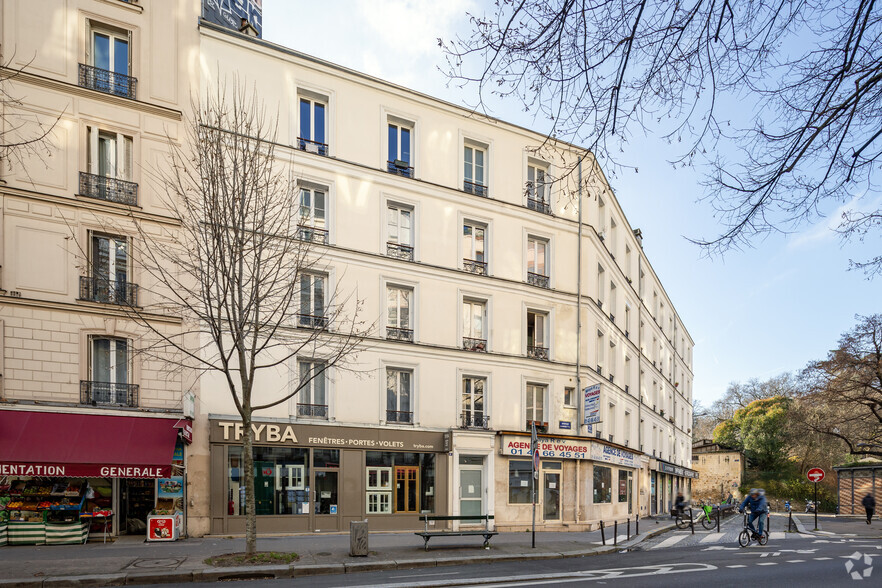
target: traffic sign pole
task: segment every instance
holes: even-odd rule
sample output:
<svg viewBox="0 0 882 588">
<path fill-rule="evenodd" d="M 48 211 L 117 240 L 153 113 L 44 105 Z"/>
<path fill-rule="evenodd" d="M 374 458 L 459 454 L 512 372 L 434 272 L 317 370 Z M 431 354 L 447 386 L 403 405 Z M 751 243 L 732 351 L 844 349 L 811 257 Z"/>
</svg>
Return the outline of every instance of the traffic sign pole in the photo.
<svg viewBox="0 0 882 588">
<path fill-rule="evenodd" d="M 818 524 L 817 520 L 818 514 L 818 484 L 816 481 L 814 484 L 814 499 L 815 503 L 814 508 L 814 531 L 818 531 Z"/>
<path fill-rule="evenodd" d="M 809 481 L 814 483 L 814 531 L 818 531 L 818 524 L 817 520 L 818 514 L 818 483 L 824 479 L 825 473 L 823 469 L 815 467 L 808 470 L 807 474 L 806 474 Z"/>
</svg>

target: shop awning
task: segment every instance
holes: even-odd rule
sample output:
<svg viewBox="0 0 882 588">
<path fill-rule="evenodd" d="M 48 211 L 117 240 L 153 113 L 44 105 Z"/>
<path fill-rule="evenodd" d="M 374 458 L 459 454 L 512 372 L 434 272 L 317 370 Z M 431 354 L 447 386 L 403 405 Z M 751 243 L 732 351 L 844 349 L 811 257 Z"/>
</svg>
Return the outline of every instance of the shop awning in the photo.
<svg viewBox="0 0 882 588">
<path fill-rule="evenodd" d="M 142 478 L 170 477 L 172 457 L 178 433 L 176 426 L 178 419 L 6 410 L 0 410 L 0 475 L 67 477 Z"/>
</svg>

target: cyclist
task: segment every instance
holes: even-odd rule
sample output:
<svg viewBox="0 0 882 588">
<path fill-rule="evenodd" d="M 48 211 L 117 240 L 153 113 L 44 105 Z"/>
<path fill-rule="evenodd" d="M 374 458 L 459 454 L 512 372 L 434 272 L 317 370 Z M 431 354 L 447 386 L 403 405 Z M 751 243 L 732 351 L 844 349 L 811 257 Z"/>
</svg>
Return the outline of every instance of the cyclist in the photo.
<svg viewBox="0 0 882 588">
<path fill-rule="evenodd" d="M 767 501 L 763 491 L 754 487 L 750 493 L 744 500 L 739 507 L 739 513 L 743 513 L 746 506 L 750 509 L 750 515 L 748 521 L 748 527 L 753 534 L 752 539 L 758 539 L 763 535 L 764 522 L 764 518 L 767 512 Z M 752 522 L 758 518 L 759 520 L 758 531 L 754 526 Z"/>
</svg>

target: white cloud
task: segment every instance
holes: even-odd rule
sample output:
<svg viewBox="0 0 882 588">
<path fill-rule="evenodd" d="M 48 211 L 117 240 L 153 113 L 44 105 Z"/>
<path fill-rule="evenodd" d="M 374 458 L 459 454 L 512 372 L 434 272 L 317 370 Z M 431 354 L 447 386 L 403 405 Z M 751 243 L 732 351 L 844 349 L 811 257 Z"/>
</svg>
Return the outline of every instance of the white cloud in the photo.
<svg viewBox="0 0 882 588">
<path fill-rule="evenodd" d="M 878 209 L 882 203 L 882 196 L 878 196 L 874 199 L 865 198 L 868 194 L 864 193 L 853 197 L 849 202 L 837 207 L 834 211 L 818 222 L 788 241 L 787 250 L 801 249 L 832 240 L 837 237 L 836 229 L 840 226 L 844 213 L 849 211 L 862 212 L 867 212 Z"/>
</svg>

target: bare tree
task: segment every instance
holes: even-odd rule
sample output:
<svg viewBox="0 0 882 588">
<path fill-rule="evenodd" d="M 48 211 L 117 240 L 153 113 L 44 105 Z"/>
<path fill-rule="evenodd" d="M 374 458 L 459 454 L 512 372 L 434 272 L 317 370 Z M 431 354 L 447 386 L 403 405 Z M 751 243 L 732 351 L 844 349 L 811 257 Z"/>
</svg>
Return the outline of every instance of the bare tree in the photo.
<svg viewBox="0 0 882 588">
<path fill-rule="evenodd" d="M 288 401 L 317 378 L 347 370 L 358 371 L 354 361 L 367 333 L 374 327 L 361 320 L 362 303 L 353 292 L 345 295 L 337 288 L 315 287 L 315 277 L 327 271 L 322 229 L 308 226 L 309 218 L 302 215 L 294 178 L 285 159 L 294 156 L 277 149 L 275 118 L 268 116 L 256 93 L 248 94 L 238 82 L 231 89 L 221 85 L 193 107 L 193 119 L 187 122 L 187 138 L 182 146 L 169 138 L 170 162 L 151 173 L 164 192 L 167 207 L 179 225 L 176 230 L 157 231 L 150 223 L 131 216 L 124 221 L 137 236 L 137 259 L 151 298 L 139 307 L 129 298 L 123 309 L 146 333 L 137 352 L 159 359 L 174 368 L 194 370 L 197 375 L 220 374 L 243 423 L 243 468 L 246 508 L 246 553 L 256 552 L 257 525 L 254 484 L 252 420 L 255 414 Z M 283 369 L 296 356 L 309 356 L 315 367 L 298 375 L 296 384 L 281 392 L 260 387 L 261 375 Z M 159 313 L 182 317 L 183 329 L 172 335 L 152 319 Z M 111 290 L 118 287 L 111 277 L 105 287 Z"/>
<path fill-rule="evenodd" d="M 671 2 L 640 0 L 500 0 L 490 16 L 472 15 L 473 34 L 449 42 L 439 41 L 448 54 L 450 79 L 477 88 L 478 108 L 486 108 L 488 97 L 517 98 L 547 126 L 549 136 L 585 144 L 602 163 L 616 165 L 615 152 L 635 134 L 658 133 L 674 144 L 683 145 L 672 161 L 677 165 L 704 164 L 707 171 L 706 194 L 724 227 L 717 236 L 693 239 L 711 253 L 749 244 L 753 238 L 773 231 L 787 231 L 821 214 L 828 202 L 847 201 L 872 187 L 882 148 L 882 22 L 873 0 L 776 0 Z M 870 235 L 882 226 L 882 208 L 871 210 L 857 206 L 842 216 L 839 231 L 845 239 Z M 882 255 L 851 264 L 871 276 L 882 271 Z"/>
</svg>

